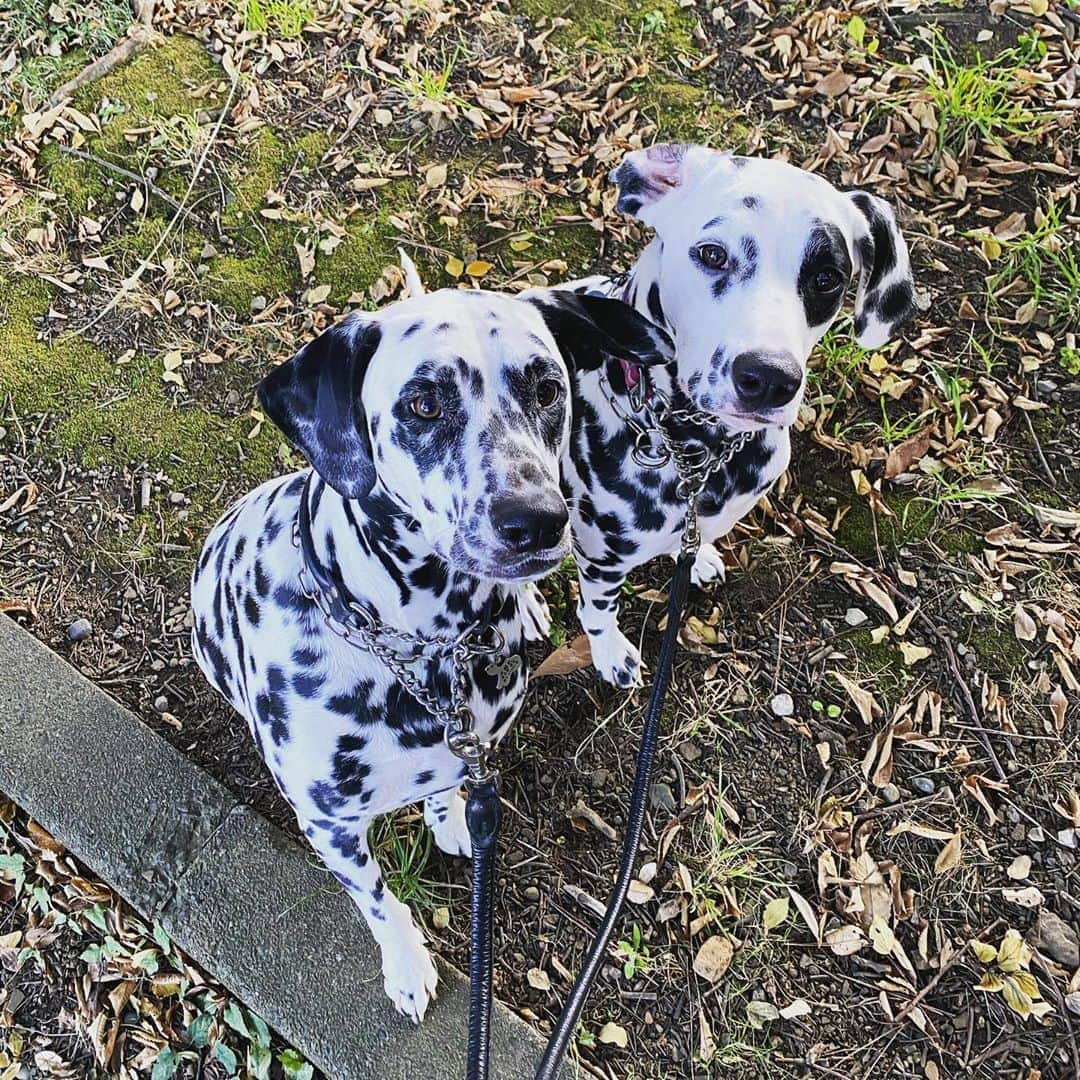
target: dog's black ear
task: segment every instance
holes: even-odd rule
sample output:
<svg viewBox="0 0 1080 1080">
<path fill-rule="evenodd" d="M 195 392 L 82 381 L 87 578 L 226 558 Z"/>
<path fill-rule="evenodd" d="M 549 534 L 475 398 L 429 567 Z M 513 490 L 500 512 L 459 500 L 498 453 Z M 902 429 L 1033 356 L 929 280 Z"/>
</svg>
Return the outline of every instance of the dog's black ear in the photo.
<svg viewBox="0 0 1080 1080">
<path fill-rule="evenodd" d="M 855 237 L 855 260 L 859 273 L 855 304 L 854 323 L 856 339 L 863 348 L 878 348 L 890 339 L 897 327 L 916 312 L 914 283 L 907 246 L 897 224 L 892 208 L 883 199 L 858 190 L 847 196 L 854 209 Z"/>
<path fill-rule="evenodd" d="M 608 358 L 624 359 L 645 366 L 667 363 L 674 359 L 675 346 L 667 333 L 621 300 L 553 289 L 543 289 L 524 292 L 521 298 L 537 307 L 569 367 L 580 371 L 595 370 Z"/>
<path fill-rule="evenodd" d="M 265 414 L 282 430 L 288 439 L 304 452 L 316 472 L 343 497 L 354 498 L 369 494 L 376 477 L 361 391 L 366 369 L 379 344 L 382 331 L 377 323 L 348 319 L 324 331 L 318 338 L 304 346 L 293 358 L 275 369 L 258 384 L 258 396 Z"/>
</svg>

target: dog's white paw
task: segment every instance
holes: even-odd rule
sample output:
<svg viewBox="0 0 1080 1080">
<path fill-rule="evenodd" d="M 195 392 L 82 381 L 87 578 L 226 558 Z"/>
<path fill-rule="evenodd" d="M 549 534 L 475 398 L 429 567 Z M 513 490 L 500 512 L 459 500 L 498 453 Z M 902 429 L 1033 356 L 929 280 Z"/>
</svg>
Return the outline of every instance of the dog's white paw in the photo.
<svg viewBox="0 0 1080 1080">
<path fill-rule="evenodd" d="M 460 793 L 455 793 L 449 801 L 445 816 L 440 820 L 425 805 L 425 820 L 431 829 L 435 841 L 440 850 L 452 856 L 471 857 L 471 842 L 465 815 L 465 800 Z"/>
<path fill-rule="evenodd" d="M 422 1021 L 430 1002 L 437 997 L 438 972 L 421 932 L 412 924 L 396 943 L 382 945 L 383 961 L 384 989 L 397 1011 L 417 1024 Z"/>
<path fill-rule="evenodd" d="M 594 637 L 590 635 L 590 647 L 594 666 L 599 674 L 606 682 L 623 689 L 630 689 L 642 685 L 642 663 L 639 651 L 618 629 L 614 628 Z"/>
<path fill-rule="evenodd" d="M 697 553 L 692 569 L 691 578 L 694 584 L 699 586 L 711 582 L 725 580 L 726 569 L 723 557 L 712 543 L 703 543 Z"/>
<path fill-rule="evenodd" d="M 520 590 L 519 612 L 522 620 L 524 637 L 528 641 L 542 641 L 549 639 L 551 628 L 551 618 L 548 603 L 536 585 L 532 583 L 526 583 Z"/>
</svg>

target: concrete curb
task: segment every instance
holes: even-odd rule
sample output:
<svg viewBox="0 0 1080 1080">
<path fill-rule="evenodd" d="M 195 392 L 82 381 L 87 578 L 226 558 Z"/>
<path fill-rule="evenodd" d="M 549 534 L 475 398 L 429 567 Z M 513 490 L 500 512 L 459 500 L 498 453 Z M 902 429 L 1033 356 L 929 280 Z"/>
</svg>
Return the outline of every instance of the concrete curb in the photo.
<svg viewBox="0 0 1080 1080">
<path fill-rule="evenodd" d="M 395 1015 L 383 993 L 377 949 L 346 896 L 311 853 L 282 834 L 11 620 L 0 616 L 0 788 L 122 894 L 146 918 L 159 920 L 173 940 L 334 1080 L 453 1080 L 464 1075 L 468 985 L 459 972 L 442 966 L 439 997 L 420 1028 Z M 501 1080 L 531 1077 L 543 1046 L 538 1035 L 503 1006 L 495 1007 L 491 1072 Z"/>
</svg>

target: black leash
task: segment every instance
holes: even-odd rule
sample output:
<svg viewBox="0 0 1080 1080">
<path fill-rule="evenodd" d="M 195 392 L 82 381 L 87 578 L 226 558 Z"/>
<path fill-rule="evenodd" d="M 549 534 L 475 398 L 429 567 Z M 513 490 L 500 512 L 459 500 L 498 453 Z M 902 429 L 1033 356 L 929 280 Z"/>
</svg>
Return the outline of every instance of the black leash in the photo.
<svg viewBox="0 0 1080 1080">
<path fill-rule="evenodd" d="M 608 899 L 607 909 L 536 1072 L 536 1080 L 552 1080 L 558 1072 L 620 916 L 634 872 L 643 831 L 648 796 L 662 710 L 669 684 L 696 549 L 684 549 L 678 559 L 669 592 L 666 627 L 661 644 L 653 687 L 642 730 L 618 877 Z M 494 864 L 501 813 L 496 772 L 492 771 L 488 781 L 470 783 L 466 814 L 472 845 L 470 1004 L 466 1080 L 488 1080 L 489 1056 L 493 953 L 492 945 Z"/>
<path fill-rule="evenodd" d="M 652 691 L 642 730 L 618 877 L 609 897 L 605 916 L 594 938 L 577 979 L 565 1004 L 535 1076 L 536 1080 L 552 1080 L 558 1072 L 620 915 L 634 873 L 645 820 L 646 808 L 662 710 L 669 684 L 695 552 L 685 551 L 679 556 L 669 590 L 667 622 L 661 644 Z"/>
<path fill-rule="evenodd" d="M 469 1019 L 466 1080 L 487 1080 L 489 1073 L 490 1032 L 492 1001 L 493 943 L 493 893 L 498 835 L 501 822 L 501 804 L 498 792 L 498 773 L 493 771 L 489 779 L 478 782 L 469 781 L 466 817 L 472 848 L 471 931 Z"/>
</svg>

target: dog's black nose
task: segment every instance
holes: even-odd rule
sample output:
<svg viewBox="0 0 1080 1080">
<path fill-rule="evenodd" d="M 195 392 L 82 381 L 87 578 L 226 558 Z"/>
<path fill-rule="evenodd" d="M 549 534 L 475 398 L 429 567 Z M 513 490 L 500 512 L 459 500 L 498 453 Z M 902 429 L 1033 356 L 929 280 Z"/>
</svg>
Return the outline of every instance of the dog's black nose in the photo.
<svg viewBox="0 0 1080 1080">
<path fill-rule="evenodd" d="M 741 405 L 748 410 L 756 411 L 781 407 L 789 403 L 798 391 L 802 381 L 802 369 L 792 354 L 784 352 L 745 352 L 738 355 L 733 362 L 732 377 Z"/>
<path fill-rule="evenodd" d="M 503 496 L 493 501 L 491 511 L 492 522 L 496 534 L 509 550 L 518 553 L 546 550 L 557 545 L 561 540 L 568 521 L 568 510 L 561 497 L 553 494 L 549 496 L 539 495 L 529 498 L 518 496 Z"/>
</svg>

